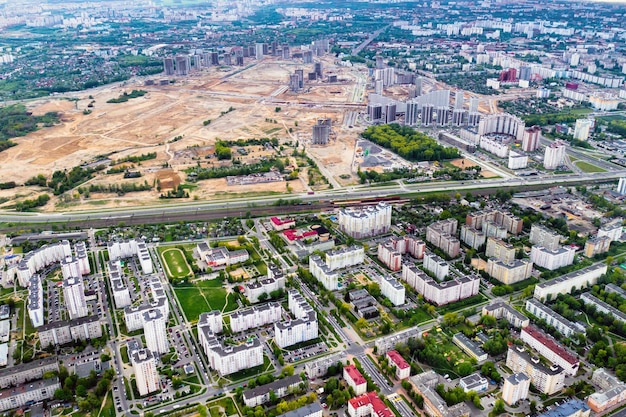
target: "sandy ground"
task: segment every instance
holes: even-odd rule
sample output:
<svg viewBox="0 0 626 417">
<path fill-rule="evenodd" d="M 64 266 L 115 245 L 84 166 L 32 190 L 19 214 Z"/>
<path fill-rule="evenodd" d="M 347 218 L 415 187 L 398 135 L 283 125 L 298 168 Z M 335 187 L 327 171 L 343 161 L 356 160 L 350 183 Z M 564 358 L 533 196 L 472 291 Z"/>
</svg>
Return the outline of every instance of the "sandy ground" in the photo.
<svg viewBox="0 0 626 417">
<path fill-rule="evenodd" d="M 40 173 L 50 179 L 53 172 L 93 162 L 105 157 L 115 161 L 128 156 L 157 152 L 157 158 L 132 165 L 143 174 L 139 179 L 123 179 L 122 174 L 98 175 L 82 186 L 145 182 L 156 186 L 158 180 L 164 192 L 186 181 L 185 170 L 193 166 L 212 167 L 225 165 L 212 158 L 215 141 L 255 138 L 277 138 L 280 143 L 293 144 L 298 141 L 310 150 L 315 159 L 325 164 L 331 176 L 349 175 L 355 141 L 360 128 L 344 129 L 342 123 L 346 109 L 340 105 L 349 101 L 358 74 L 360 70 L 335 66 L 331 57 L 323 57 L 324 72 L 337 74 L 340 82 L 333 84 L 316 81 L 308 83 L 305 90 L 297 94 L 287 90 L 289 74 L 298 68 L 303 68 L 306 76 L 313 66 L 280 61 L 263 61 L 247 69 L 235 68 L 230 72 L 212 69 L 178 79 L 175 84 L 144 86 L 143 78 L 71 94 L 72 101 L 65 98 L 48 98 L 29 103 L 29 108 L 35 115 L 57 110 L 61 116 L 62 123 L 13 140 L 19 145 L 0 153 L 0 178 L 10 178 L 20 184 Z M 48 204 L 45 209 L 80 209 L 83 205 L 113 206 L 154 203 L 161 193 L 155 190 L 118 196 L 113 194 L 92 193 L 87 200 L 76 194 L 65 196 L 62 203 Z M 212 196 L 270 192 L 283 193 L 288 191 L 286 182 L 229 187 L 224 179 L 200 181 L 190 192 L 192 198 L 206 199 Z M 318 119 L 328 117 L 334 121 L 331 143 L 325 147 L 310 147 L 311 129 Z M 36 187 L 21 187 L 17 189 L 0 191 L 0 199 L 31 198 L 45 191 Z M 274 155 L 261 147 L 248 147 L 248 155 L 239 155 L 233 147 L 233 154 L 246 165 Z M 106 102 L 134 89 L 144 89 L 148 94 L 123 103 Z M 297 180 L 289 182 L 289 189 L 294 193 L 307 190 L 306 184 Z M 92 114 L 83 114 L 83 110 L 91 110 Z M 283 157 L 292 152 L 286 148 Z"/>
<path fill-rule="evenodd" d="M 459 158 L 457 159 L 451 160 L 450 163 L 455 166 L 462 169 L 475 166 L 479 166 L 470 160 L 465 158 Z M 498 176 L 497 174 L 491 171 L 487 170 L 482 170 L 480 175 L 484 178 L 493 178 Z"/>
</svg>

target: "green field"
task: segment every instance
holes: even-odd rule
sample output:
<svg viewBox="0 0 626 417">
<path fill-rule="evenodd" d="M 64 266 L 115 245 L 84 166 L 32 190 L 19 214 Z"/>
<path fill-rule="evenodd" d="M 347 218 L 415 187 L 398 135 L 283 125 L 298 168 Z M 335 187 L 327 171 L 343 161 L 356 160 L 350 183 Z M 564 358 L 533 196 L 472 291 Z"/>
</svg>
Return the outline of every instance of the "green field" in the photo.
<svg viewBox="0 0 626 417">
<path fill-rule="evenodd" d="M 186 260 L 183 252 L 178 248 L 159 248 L 158 250 L 164 264 L 166 273 L 170 279 L 178 280 L 192 275 L 192 271 Z"/>
<path fill-rule="evenodd" d="M 115 417 L 116 413 L 111 392 L 109 392 L 107 396 L 106 401 L 103 407 L 98 415 L 98 417 Z"/>
<path fill-rule="evenodd" d="M 196 321 L 201 313 L 216 310 L 220 310 L 225 312 L 237 309 L 236 295 L 232 293 L 228 294 L 226 290 L 222 286 L 221 280 L 207 280 L 191 284 L 175 286 L 174 290 L 179 300 L 188 321 Z"/>
<path fill-rule="evenodd" d="M 596 118 L 598 119 L 607 122 L 618 120 L 626 120 L 626 117 L 625 117 L 621 115 L 607 115 L 605 116 L 601 116 Z"/>
<path fill-rule="evenodd" d="M 209 402 L 206 405 L 209 410 L 212 417 L 221 417 L 224 415 L 228 416 L 235 415 L 239 414 L 232 399 L 230 398 L 223 398 L 216 401 Z"/>
<path fill-rule="evenodd" d="M 606 170 L 604 169 L 591 164 L 583 161 L 579 161 L 575 163 L 576 166 L 584 172 L 587 173 L 606 172 Z"/>
</svg>

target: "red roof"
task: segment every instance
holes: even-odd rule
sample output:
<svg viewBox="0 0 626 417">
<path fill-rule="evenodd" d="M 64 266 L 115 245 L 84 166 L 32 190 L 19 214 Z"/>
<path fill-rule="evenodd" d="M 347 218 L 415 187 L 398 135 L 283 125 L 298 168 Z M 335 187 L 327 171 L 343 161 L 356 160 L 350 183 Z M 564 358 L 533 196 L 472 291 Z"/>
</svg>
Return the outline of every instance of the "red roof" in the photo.
<svg viewBox="0 0 626 417">
<path fill-rule="evenodd" d="M 575 356 L 560 345 L 553 339 L 534 327 L 530 325 L 522 329 L 522 332 L 525 332 L 533 338 L 553 352 L 558 356 L 562 358 L 572 365 L 575 365 L 579 363 L 578 359 Z"/>
<path fill-rule="evenodd" d="M 386 353 L 389 358 L 398 368 L 403 369 L 409 368 L 410 366 L 406 361 L 398 352 L 394 350 L 391 350 Z"/>
<path fill-rule="evenodd" d="M 371 406 L 371 415 L 381 417 L 394 417 L 394 415 L 391 411 L 378 396 L 376 392 L 372 390 L 372 392 L 367 393 L 349 400 L 350 405 L 355 409 L 366 406 Z"/>
<path fill-rule="evenodd" d="M 359 371 L 354 365 L 349 365 L 345 367 L 344 366 L 344 370 L 356 385 L 360 385 L 367 382 L 366 381 L 366 380 Z"/>
<path fill-rule="evenodd" d="M 288 229 L 283 231 L 284 236 L 287 237 L 288 240 L 292 241 L 296 240 L 300 240 L 304 238 L 317 235 L 317 232 L 313 231 L 307 231 L 303 233 L 299 233 L 298 230 L 294 229 Z"/>
<path fill-rule="evenodd" d="M 280 218 L 276 217 L 271 217 L 270 220 L 276 225 L 281 225 L 290 223 L 295 221 L 291 219 L 285 220 L 281 220 Z"/>
</svg>

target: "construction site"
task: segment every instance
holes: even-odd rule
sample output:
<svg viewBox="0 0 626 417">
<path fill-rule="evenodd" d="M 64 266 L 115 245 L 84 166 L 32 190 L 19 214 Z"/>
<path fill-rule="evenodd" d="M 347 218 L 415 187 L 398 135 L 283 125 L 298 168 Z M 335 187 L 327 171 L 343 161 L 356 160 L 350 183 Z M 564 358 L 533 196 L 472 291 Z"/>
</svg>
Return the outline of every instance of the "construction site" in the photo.
<svg viewBox="0 0 626 417">
<path fill-rule="evenodd" d="M 136 78 L 126 82 L 31 102 L 27 106 L 36 115 L 56 110 L 60 115 L 61 123 L 14 140 L 18 145 L 0 153 L 0 178 L 10 178 L 20 185 L 39 174 L 49 179 L 55 171 L 69 170 L 75 167 L 104 165 L 104 169 L 97 172 L 81 188 L 101 189 L 111 184 L 138 183 L 152 186 L 151 190 L 117 195 L 105 192 L 65 193 L 43 209 L 82 209 L 91 205 L 108 206 L 143 205 L 153 203 L 166 191 L 188 183 L 188 170 L 195 167 L 207 169 L 252 164 L 271 158 L 283 158 L 292 171 L 298 170 L 299 178 L 288 182 L 273 174 L 243 179 L 214 178 L 195 182 L 188 187 L 191 198 L 205 199 L 214 195 L 244 197 L 248 193 L 296 193 L 316 189 L 310 170 L 306 170 L 291 156 L 296 146 L 317 164 L 327 186 L 357 183 L 351 168 L 357 137 L 364 126 L 359 126 L 358 114 L 365 109 L 367 68 L 342 65 L 331 56 L 315 57 L 325 72 L 319 77 L 304 80 L 302 87 L 293 92 L 289 85 L 290 75 L 299 69 L 308 74 L 315 66 L 268 56 L 245 67 L 213 67 L 181 77 Z M 215 143 L 265 138 L 278 146 L 231 146 L 232 159 L 222 160 L 215 156 Z M 329 125 L 325 143 L 313 143 L 313 126 L 325 119 Z M 19 187 L 19 198 L 33 198 L 47 190 L 35 186 Z M 133 90 L 146 90 L 145 95 L 120 103 L 107 102 Z M 0 199 L 5 207 L 15 202 L 15 190 L 0 190 Z M 157 157 L 132 163 L 127 160 L 156 152 Z M 139 173 L 131 179 L 124 175 L 125 167 Z"/>
</svg>

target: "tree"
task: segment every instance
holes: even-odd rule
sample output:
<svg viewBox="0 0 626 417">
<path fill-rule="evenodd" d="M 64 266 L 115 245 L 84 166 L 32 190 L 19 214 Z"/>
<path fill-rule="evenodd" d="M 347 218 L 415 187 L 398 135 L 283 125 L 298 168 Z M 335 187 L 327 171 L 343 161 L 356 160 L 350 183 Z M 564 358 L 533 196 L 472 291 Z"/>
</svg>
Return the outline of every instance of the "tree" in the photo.
<svg viewBox="0 0 626 417">
<path fill-rule="evenodd" d="M 457 371 L 460 376 L 463 377 L 470 375 L 474 370 L 474 369 L 471 363 L 467 362 L 462 362 L 464 363 L 459 364 L 457 368 Z"/>
<path fill-rule="evenodd" d="M 489 414 L 490 417 L 499 415 L 505 412 L 505 404 L 503 400 L 501 399 L 497 399 L 494 404 L 494 406 L 492 410 Z"/>
<path fill-rule="evenodd" d="M 265 293 L 260 294 L 258 298 L 259 301 L 262 302 L 268 299 L 269 296 L 267 292 L 263 292 Z"/>
</svg>

